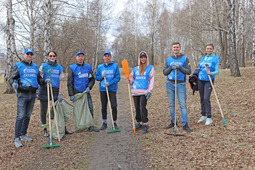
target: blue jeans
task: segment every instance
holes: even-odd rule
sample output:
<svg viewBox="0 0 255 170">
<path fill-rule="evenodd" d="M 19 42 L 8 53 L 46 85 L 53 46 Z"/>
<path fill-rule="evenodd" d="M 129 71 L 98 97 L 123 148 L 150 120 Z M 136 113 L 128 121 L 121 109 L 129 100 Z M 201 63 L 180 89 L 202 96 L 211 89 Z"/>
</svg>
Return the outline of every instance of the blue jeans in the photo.
<svg viewBox="0 0 255 170">
<path fill-rule="evenodd" d="M 181 112 L 181 117 L 183 126 L 187 123 L 188 123 L 187 109 L 186 106 L 186 83 L 177 83 L 177 95 L 180 108 Z M 171 121 L 174 122 L 175 122 L 175 84 L 167 80 L 166 84 L 166 88 L 169 102 L 170 111 Z"/>
<path fill-rule="evenodd" d="M 27 93 L 22 93 L 18 92 L 17 95 L 17 115 L 15 125 L 15 138 L 19 137 L 23 135 L 27 134 L 28 125 L 29 125 L 30 118 L 34 105 L 35 101 L 36 93 L 31 93 L 25 94 Z"/>
</svg>

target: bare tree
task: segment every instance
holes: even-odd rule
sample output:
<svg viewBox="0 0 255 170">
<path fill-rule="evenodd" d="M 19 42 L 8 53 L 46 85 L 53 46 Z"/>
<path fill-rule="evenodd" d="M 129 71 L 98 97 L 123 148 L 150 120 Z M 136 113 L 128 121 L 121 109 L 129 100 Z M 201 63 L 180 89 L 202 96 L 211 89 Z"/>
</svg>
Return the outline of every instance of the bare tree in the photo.
<svg viewBox="0 0 255 170">
<path fill-rule="evenodd" d="M 245 56 L 244 39 L 244 0 L 240 0 L 238 1 L 239 5 L 239 9 L 238 24 L 238 43 L 237 41 L 238 47 L 239 64 L 242 67 L 246 66 L 245 65 Z"/>
<path fill-rule="evenodd" d="M 255 66 L 255 32 L 254 34 L 255 30 L 254 32 L 255 24 L 255 13 L 254 0 L 250 0 L 251 10 L 252 8 L 251 12 L 251 16 L 254 16 L 252 17 L 253 19 L 252 24 L 253 28 L 252 26 L 253 30 L 253 34 L 252 49 L 252 66 Z"/>
<path fill-rule="evenodd" d="M 45 59 L 46 61 L 46 58 L 47 54 L 50 49 L 51 45 L 50 36 L 51 38 L 51 30 L 53 14 L 53 0 L 45 0 L 44 9 L 43 7 L 45 15 L 44 22 L 45 26 L 44 31 L 44 52 L 43 50 Z"/>
<path fill-rule="evenodd" d="M 13 7 L 12 0 L 7 0 L 6 6 L 7 8 L 7 28 L 6 30 L 7 38 L 6 42 L 7 46 L 7 80 L 8 80 L 9 80 L 12 66 L 13 66 L 14 58 L 21 60 L 18 55 L 16 50 L 14 30 L 15 25 L 15 21 L 13 17 Z M 7 82 L 7 87 L 5 93 L 13 93 L 14 91 L 12 87 L 11 86 L 8 81 Z"/>
<path fill-rule="evenodd" d="M 238 64 L 236 48 L 236 27 L 235 10 L 236 12 L 235 4 L 235 0 L 226 0 L 228 7 L 228 16 L 229 32 L 229 39 L 230 37 L 229 45 L 230 43 L 229 48 L 230 54 L 229 58 L 230 66 L 231 76 L 241 76 Z"/>
</svg>

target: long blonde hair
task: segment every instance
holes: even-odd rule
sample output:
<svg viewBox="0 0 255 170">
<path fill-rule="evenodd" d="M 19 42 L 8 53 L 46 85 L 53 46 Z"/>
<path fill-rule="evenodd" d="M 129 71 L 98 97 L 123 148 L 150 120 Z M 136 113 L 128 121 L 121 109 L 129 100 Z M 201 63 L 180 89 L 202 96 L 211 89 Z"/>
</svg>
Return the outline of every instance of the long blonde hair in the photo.
<svg viewBox="0 0 255 170">
<path fill-rule="evenodd" d="M 143 75 L 147 66 L 147 62 L 143 64 L 142 64 L 140 60 L 139 67 L 139 76 Z M 147 57 L 146 58 L 147 60 Z"/>
</svg>

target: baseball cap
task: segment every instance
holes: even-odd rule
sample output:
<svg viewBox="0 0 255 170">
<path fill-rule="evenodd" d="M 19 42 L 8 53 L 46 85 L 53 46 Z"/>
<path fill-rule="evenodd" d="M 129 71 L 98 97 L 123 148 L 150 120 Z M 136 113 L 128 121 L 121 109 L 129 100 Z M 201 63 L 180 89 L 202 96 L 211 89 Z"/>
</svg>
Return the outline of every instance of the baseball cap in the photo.
<svg viewBox="0 0 255 170">
<path fill-rule="evenodd" d="M 26 50 L 25 48 L 24 54 L 30 53 L 29 52 L 33 54 L 33 50 L 29 48 L 27 48 Z"/>
<path fill-rule="evenodd" d="M 83 55 L 85 54 L 81 51 L 80 51 L 78 52 L 77 52 L 76 56 L 80 55 L 78 54 L 83 54 Z"/>
<path fill-rule="evenodd" d="M 141 58 L 143 56 L 147 57 L 147 56 L 145 52 L 141 52 L 139 57 Z"/>
<path fill-rule="evenodd" d="M 106 54 L 109 54 L 111 57 L 111 52 L 107 50 L 107 51 L 104 52 L 104 56 Z"/>
</svg>

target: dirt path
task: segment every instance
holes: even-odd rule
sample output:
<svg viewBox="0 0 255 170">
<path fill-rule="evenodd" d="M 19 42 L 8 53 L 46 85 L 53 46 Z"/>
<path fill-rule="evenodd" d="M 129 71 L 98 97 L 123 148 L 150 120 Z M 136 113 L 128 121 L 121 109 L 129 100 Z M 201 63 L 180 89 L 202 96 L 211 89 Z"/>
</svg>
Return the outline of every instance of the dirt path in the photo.
<svg viewBox="0 0 255 170">
<path fill-rule="evenodd" d="M 139 139 L 140 131 L 135 135 L 133 132 L 131 120 L 130 110 L 127 87 L 126 83 L 122 77 L 122 79 L 119 84 L 119 90 L 117 94 L 118 114 L 118 118 L 117 123 L 120 129 L 123 129 L 119 132 L 109 133 L 106 132 L 112 129 L 109 112 L 108 110 L 108 127 L 106 130 L 95 133 L 94 138 L 94 144 L 89 151 L 88 160 L 89 164 L 88 165 L 88 170 L 97 169 L 147 169 L 149 163 L 147 157 L 144 153 L 141 145 Z M 102 121 L 101 122 L 101 115 L 97 124 L 101 125 Z M 101 107 L 99 107 L 98 112 L 101 112 Z"/>
</svg>

